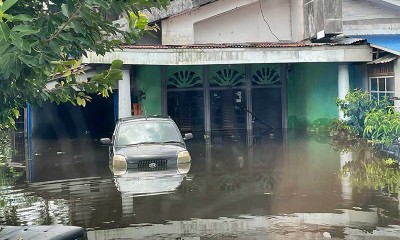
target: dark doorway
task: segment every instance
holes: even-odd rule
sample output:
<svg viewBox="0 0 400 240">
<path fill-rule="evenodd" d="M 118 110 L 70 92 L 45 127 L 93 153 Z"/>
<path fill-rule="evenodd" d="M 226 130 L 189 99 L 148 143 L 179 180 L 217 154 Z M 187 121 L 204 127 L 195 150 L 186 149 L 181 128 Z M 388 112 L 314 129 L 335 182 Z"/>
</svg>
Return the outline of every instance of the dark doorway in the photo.
<svg viewBox="0 0 400 240">
<path fill-rule="evenodd" d="M 114 100 L 113 96 L 106 98 L 96 95 L 92 95 L 91 101 L 87 103 L 86 107 L 74 106 L 70 103 L 65 103 L 58 105 L 54 103 L 47 102 L 41 107 L 37 107 L 33 110 L 34 136 L 41 138 L 74 138 L 89 137 L 94 138 L 109 137 L 111 136 L 115 125 L 114 114 Z"/>
<path fill-rule="evenodd" d="M 275 134 L 282 129 L 282 109 L 281 92 L 281 88 L 256 88 L 252 90 L 252 96 L 253 104 L 252 102 L 253 110 L 253 124 L 254 134 L 256 138 L 260 138 L 268 136 L 271 134 Z"/>
<path fill-rule="evenodd" d="M 183 91 L 172 91 L 168 92 L 168 115 L 175 121 L 179 128 L 182 133 L 193 133 L 195 139 L 200 140 L 204 138 L 204 108 L 203 91 L 193 90 L 187 90 Z"/>
<path fill-rule="evenodd" d="M 246 142 L 246 114 L 245 91 L 240 89 L 231 89 L 229 90 L 214 90 L 210 91 L 211 119 L 211 129 L 212 141 L 216 143 L 229 142 Z"/>
</svg>

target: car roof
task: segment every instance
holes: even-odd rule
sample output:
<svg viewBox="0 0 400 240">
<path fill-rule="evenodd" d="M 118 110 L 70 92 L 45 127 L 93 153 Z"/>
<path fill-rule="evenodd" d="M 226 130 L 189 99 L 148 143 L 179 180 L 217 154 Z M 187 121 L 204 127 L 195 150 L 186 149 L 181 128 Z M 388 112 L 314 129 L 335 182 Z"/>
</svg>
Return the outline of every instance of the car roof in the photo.
<svg viewBox="0 0 400 240">
<path fill-rule="evenodd" d="M 162 120 L 163 121 L 165 120 L 170 121 L 174 121 L 168 116 L 157 115 L 151 116 L 145 116 L 142 115 L 138 116 L 133 116 L 119 119 L 118 122 L 119 123 L 135 121 L 158 121 Z"/>
</svg>

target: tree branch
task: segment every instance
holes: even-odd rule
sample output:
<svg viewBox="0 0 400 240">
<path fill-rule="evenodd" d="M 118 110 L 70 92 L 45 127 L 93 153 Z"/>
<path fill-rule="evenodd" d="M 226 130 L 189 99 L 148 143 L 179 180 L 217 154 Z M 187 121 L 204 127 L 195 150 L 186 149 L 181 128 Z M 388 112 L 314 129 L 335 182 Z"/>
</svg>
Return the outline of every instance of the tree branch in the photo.
<svg viewBox="0 0 400 240">
<path fill-rule="evenodd" d="M 42 42 L 47 43 L 51 41 L 55 38 L 72 22 L 80 11 L 80 10 L 83 6 L 85 1 L 82 1 L 78 7 L 73 14 L 70 15 L 66 23 L 54 33 L 45 40 Z"/>
</svg>

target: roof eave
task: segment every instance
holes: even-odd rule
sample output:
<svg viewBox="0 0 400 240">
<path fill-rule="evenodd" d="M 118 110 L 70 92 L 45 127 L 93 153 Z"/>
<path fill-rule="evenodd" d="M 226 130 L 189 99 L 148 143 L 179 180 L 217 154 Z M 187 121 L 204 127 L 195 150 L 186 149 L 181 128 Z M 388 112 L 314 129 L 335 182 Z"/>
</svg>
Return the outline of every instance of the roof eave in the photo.
<svg viewBox="0 0 400 240">
<path fill-rule="evenodd" d="M 353 62 L 368 62 L 372 61 L 371 48 L 369 45 L 336 45 L 332 46 L 326 45 L 318 46 L 292 47 L 266 47 L 250 48 L 246 47 L 240 48 L 210 48 L 180 49 L 127 49 L 119 50 L 100 56 L 90 52 L 87 53 L 88 57 L 83 59 L 84 63 L 95 64 L 109 64 L 115 59 L 119 59 L 128 65 L 208 65 L 231 64 L 253 64 L 276 63 L 290 63 Z"/>
<path fill-rule="evenodd" d="M 188 12 L 201 7 L 204 5 L 206 5 L 219 0 L 176 0 L 172 2 L 171 2 L 167 9 L 163 9 L 151 8 L 150 11 L 146 11 L 143 13 L 147 16 L 149 23 L 152 23 L 160 21 L 171 17 L 174 16 Z"/>
<path fill-rule="evenodd" d="M 396 10 L 400 10 L 400 2 L 399 2 L 396 0 L 367 0 L 369 1 L 376 4 L 390 8 Z"/>
</svg>

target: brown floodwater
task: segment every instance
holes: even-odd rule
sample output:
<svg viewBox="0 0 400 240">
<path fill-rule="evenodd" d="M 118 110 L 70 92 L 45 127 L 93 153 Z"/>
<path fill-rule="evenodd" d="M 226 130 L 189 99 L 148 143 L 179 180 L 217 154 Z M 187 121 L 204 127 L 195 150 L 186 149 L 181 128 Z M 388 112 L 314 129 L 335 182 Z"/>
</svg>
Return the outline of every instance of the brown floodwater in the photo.
<svg viewBox="0 0 400 240">
<path fill-rule="evenodd" d="M 192 156 L 192 163 L 178 168 L 155 171 L 130 170 L 124 175 L 114 176 L 108 165 L 108 149 L 95 140 L 85 139 L 34 140 L 32 145 L 33 153 L 32 160 L 25 160 L 26 168 L 22 176 L 11 179 L 2 179 L 0 189 L 0 225 L 71 225 L 84 227 L 87 239 L 291 239 L 400 239 L 399 195 L 379 189 L 358 186 L 350 175 L 341 175 L 340 171 L 346 162 L 357 161 L 359 157 L 356 152 L 341 153 L 333 149 L 328 137 L 308 136 L 303 134 L 285 133 L 283 137 L 269 136 L 250 146 L 240 143 L 207 144 L 200 142 L 188 142 L 188 148 Z"/>
</svg>

